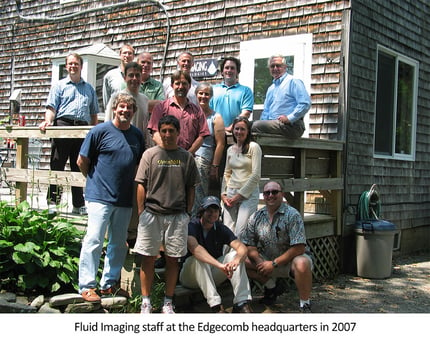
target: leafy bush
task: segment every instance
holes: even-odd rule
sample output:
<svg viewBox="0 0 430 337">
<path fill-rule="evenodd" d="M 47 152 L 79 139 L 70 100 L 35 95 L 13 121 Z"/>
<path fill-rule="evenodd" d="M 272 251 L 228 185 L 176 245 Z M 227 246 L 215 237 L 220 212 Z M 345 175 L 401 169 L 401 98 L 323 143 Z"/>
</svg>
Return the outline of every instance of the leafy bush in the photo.
<svg viewBox="0 0 430 337">
<path fill-rule="evenodd" d="M 47 209 L 40 212 L 32 209 L 26 200 L 15 207 L 9 206 L 3 200 L 0 204 L 0 270 L 1 288 L 10 291 L 20 291 L 26 293 L 36 291 L 49 294 L 78 289 L 77 284 L 79 257 L 84 232 L 78 229 L 69 221 L 49 215 Z"/>
</svg>

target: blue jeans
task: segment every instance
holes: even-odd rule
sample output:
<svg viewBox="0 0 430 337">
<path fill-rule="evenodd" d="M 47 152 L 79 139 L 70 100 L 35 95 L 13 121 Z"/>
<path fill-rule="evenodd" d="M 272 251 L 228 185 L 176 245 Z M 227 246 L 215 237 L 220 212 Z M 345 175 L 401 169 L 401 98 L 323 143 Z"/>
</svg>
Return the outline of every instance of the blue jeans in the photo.
<svg viewBox="0 0 430 337">
<path fill-rule="evenodd" d="M 106 256 L 104 262 L 104 267 L 100 284 L 100 289 L 107 289 L 116 284 L 119 280 L 122 267 L 125 260 L 128 249 L 127 242 L 127 231 L 132 211 L 132 207 L 120 207 L 93 202 L 88 202 L 88 222 L 87 231 L 83 241 L 80 255 L 79 274 L 79 285 L 80 293 L 87 289 L 98 287 L 96 277 L 98 270 L 106 232 L 108 241 Z"/>
</svg>

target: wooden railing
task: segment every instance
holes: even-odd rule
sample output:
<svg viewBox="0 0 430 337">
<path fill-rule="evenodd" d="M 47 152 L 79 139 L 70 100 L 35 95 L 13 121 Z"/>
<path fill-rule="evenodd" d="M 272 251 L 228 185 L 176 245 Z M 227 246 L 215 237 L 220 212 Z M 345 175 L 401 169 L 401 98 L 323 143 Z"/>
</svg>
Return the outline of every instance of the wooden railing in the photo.
<svg viewBox="0 0 430 337">
<path fill-rule="evenodd" d="M 342 206 L 342 193 L 344 186 L 344 180 L 342 174 L 342 158 L 344 142 L 311 138 L 303 138 L 292 140 L 276 135 L 254 135 L 255 141 L 261 146 L 263 154 L 262 165 L 261 190 L 265 182 L 269 180 L 278 180 L 283 186 L 286 200 L 302 214 L 305 218 L 306 229 L 308 238 L 341 234 Z M 324 222 L 327 226 L 321 226 Z"/>
<path fill-rule="evenodd" d="M 68 127 L 55 127 L 47 128 L 44 133 L 37 127 L 27 127 L 11 126 L 9 127 L 0 127 L 0 137 L 5 138 L 13 138 L 16 143 L 16 150 L 15 167 L 2 167 L 7 180 L 16 183 L 15 196 L 15 200 L 18 202 L 26 200 L 28 184 L 34 183 L 41 184 L 52 184 L 74 186 L 79 186 L 83 187 L 85 184 L 85 178 L 80 172 L 41 170 L 40 169 L 28 168 L 28 162 L 29 154 L 28 147 L 30 138 L 37 139 L 62 138 L 84 138 L 91 128 L 90 126 Z"/>
<path fill-rule="evenodd" d="M 297 209 L 305 216 L 308 237 L 318 237 L 326 235 L 339 235 L 341 231 L 342 192 L 344 181 L 342 175 L 342 164 L 343 142 L 327 140 L 304 138 L 293 140 L 288 140 L 281 136 L 271 135 L 254 135 L 255 140 L 259 143 L 263 151 L 261 189 L 266 181 L 274 179 L 282 183 L 287 201 Z M 84 138 L 91 127 L 52 127 L 43 132 L 36 127 L 27 127 L 12 126 L 8 127 L 0 127 L 0 138 L 13 138 L 16 142 L 16 162 L 15 167 L 1 167 L 8 180 L 16 183 L 15 197 L 17 202 L 27 199 L 27 184 L 52 184 L 68 186 L 85 186 L 85 179 L 81 173 L 66 171 L 61 172 L 42 169 L 28 168 L 28 151 L 29 139 L 70 138 Z M 313 223 L 317 225 L 314 229 L 310 229 Z M 321 226 L 325 222 L 327 226 Z"/>
<path fill-rule="evenodd" d="M 283 185 L 287 201 L 301 212 L 304 218 L 307 241 L 310 248 L 314 253 L 315 265 L 313 273 L 315 279 L 324 279 L 332 277 L 338 273 L 340 264 L 340 251 L 339 236 L 342 232 L 342 193 L 344 181 L 342 174 L 342 164 L 343 142 L 303 138 L 296 140 L 288 140 L 281 136 L 271 136 L 255 135 L 255 139 L 260 145 L 263 150 L 261 188 L 266 181 L 275 179 Z M 86 180 L 81 173 L 68 171 L 60 172 L 47 169 L 28 168 L 29 157 L 29 139 L 67 138 L 84 138 L 91 127 L 52 127 L 43 132 L 36 127 L 12 127 L 0 127 L 0 138 L 13 138 L 16 142 L 16 154 L 15 167 L 1 167 L 2 173 L 7 180 L 16 184 L 15 195 L 16 202 L 26 200 L 28 186 L 53 184 L 67 186 L 84 186 Z M 87 226 L 85 222 L 78 225 Z M 231 136 L 227 141 L 231 144 Z"/>
</svg>

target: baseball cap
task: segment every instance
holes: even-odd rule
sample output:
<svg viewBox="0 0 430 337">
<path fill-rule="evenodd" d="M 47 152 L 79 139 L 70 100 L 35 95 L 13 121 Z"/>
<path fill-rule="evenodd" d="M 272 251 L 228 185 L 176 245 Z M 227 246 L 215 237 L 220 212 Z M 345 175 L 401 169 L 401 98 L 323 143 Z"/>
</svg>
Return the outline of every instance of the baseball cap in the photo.
<svg viewBox="0 0 430 337">
<path fill-rule="evenodd" d="M 214 205 L 218 207 L 219 208 L 221 208 L 220 204 L 220 200 L 217 197 L 213 196 L 208 196 L 204 198 L 203 199 L 201 205 L 201 206 L 203 209 L 207 209 L 209 206 Z"/>
</svg>

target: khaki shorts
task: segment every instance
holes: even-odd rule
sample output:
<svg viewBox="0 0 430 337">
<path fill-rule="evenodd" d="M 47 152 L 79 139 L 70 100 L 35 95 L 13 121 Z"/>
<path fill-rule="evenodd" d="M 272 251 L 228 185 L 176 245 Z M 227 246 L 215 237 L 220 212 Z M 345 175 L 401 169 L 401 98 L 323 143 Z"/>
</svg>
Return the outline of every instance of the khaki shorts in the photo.
<svg viewBox="0 0 430 337">
<path fill-rule="evenodd" d="M 291 272 L 291 263 L 286 264 L 288 265 L 283 265 L 278 267 L 274 269 L 271 275 L 271 277 L 278 278 L 283 278 L 294 277 Z M 304 257 L 308 259 L 310 263 L 311 270 L 313 270 L 313 260 L 311 256 L 306 253 L 302 254 L 294 258 L 300 257 Z M 264 255 L 263 258 L 265 258 Z"/>
<path fill-rule="evenodd" d="M 138 232 L 134 251 L 139 254 L 146 256 L 157 256 L 161 245 L 163 245 L 165 254 L 171 257 L 184 257 L 187 253 L 188 224 L 190 220 L 188 213 L 169 214 L 165 215 L 155 214 L 145 210 L 139 217 Z"/>
</svg>

